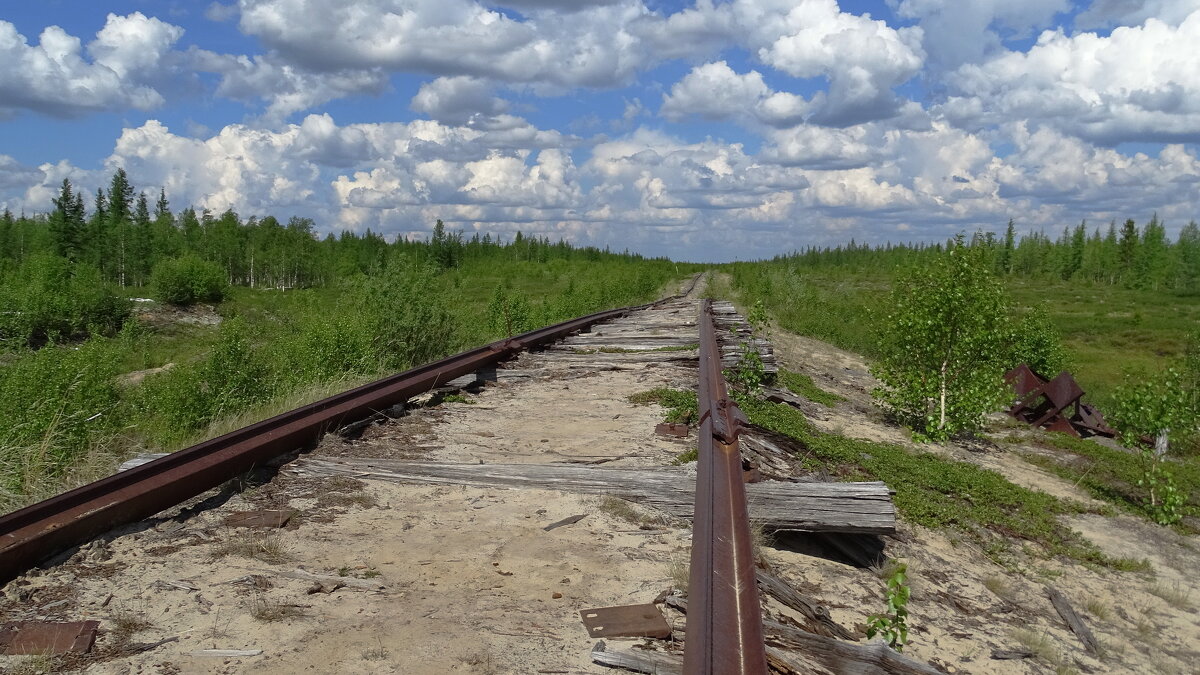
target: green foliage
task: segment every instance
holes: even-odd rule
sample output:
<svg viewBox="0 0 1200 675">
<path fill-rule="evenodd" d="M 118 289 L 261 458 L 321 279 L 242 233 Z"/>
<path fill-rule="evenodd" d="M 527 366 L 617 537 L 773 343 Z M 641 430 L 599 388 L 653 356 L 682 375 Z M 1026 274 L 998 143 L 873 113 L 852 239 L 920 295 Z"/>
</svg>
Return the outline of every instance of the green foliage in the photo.
<svg viewBox="0 0 1200 675">
<path fill-rule="evenodd" d="M 1179 367 L 1171 366 L 1156 375 L 1138 377 L 1128 376 L 1126 383 L 1115 392 L 1110 418 L 1121 433 L 1123 444 L 1141 449 L 1142 473 L 1136 483 L 1146 490 L 1146 509 L 1155 521 L 1163 525 L 1174 524 L 1181 519 L 1185 497 L 1176 485 L 1167 458 L 1167 453 L 1172 442 L 1193 438 L 1200 423 L 1200 411 L 1196 406 L 1195 374 L 1186 377 L 1184 369 L 1192 365 L 1191 360 L 1185 358 Z"/>
<path fill-rule="evenodd" d="M 491 332 L 510 337 L 532 330 L 536 327 L 529 302 L 522 293 L 497 285 L 488 307 L 488 321 Z"/>
<path fill-rule="evenodd" d="M 787 389 L 816 403 L 829 407 L 833 407 L 838 403 L 846 400 L 844 397 L 818 388 L 810 376 L 783 369 L 779 373 L 780 381 Z"/>
<path fill-rule="evenodd" d="M 907 619 L 908 615 L 907 605 L 910 593 L 907 583 L 907 566 L 903 563 L 895 563 L 886 583 L 887 610 L 883 613 L 871 615 L 867 623 L 867 639 L 879 636 L 886 640 L 889 646 L 898 652 L 902 652 L 908 633 Z"/>
<path fill-rule="evenodd" d="M 739 344 L 739 354 L 737 363 L 732 367 L 725 370 L 723 374 L 728 383 L 738 390 L 753 394 L 760 392 L 767 378 L 762 358 L 755 343 L 757 339 L 769 340 L 767 315 L 762 299 L 755 301 L 747 317 L 751 330 Z"/>
<path fill-rule="evenodd" d="M 1003 289 L 991 275 L 991 264 L 981 247 L 966 247 L 960 235 L 946 253 L 909 272 L 898 281 L 890 299 L 890 309 L 878 326 L 882 357 L 871 371 L 884 385 L 873 393 L 898 419 L 925 437 L 940 440 L 962 430 L 974 430 L 980 427 L 984 414 L 999 407 L 1006 395 L 1003 377 L 1006 367 L 1003 348 L 1007 340 L 1007 302 Z"/>
<path fill-rule="evenodd" d="M 906 521 L 934 529 L 955 529 L 970 536 L 999 563 L 1007 564 L 1010 538 L 1035 542 L 1044 556 L 1064 555 L 1091 564 L 1112 567 L 1122 564 L 1103 555 L 1096 547 L 1059 521 L 1058 515 L 1077 511 L 1076 507 L 1047 494 L 1016 485 L 997 472 L 927 452 L 915 452 L 899 446 L 842 437 L 816 431 L 798 410 L 786 404 L 775 404 L 748 397 L 739 397 L 737 401 L 752 423 L 796 439 L 806 450 L 800 461 L 813 470 L 822 470 L 846 480 L 881 480 L 896 491 L 894 501 L 898 512 Z"/>
<path fill-rule="evenodd" d="M 95 338 L 77 348 L 48 347 L 29 354 L 0 368 L 0 409 L 5 410 L 0 428 L 0 492 L 6 497 L 25 492 L 30 486 L 25 484 L 46 475 L 57 476 L 76 458 L 89 450 L 93 443 L 112 434 L 123 423 L 118 390 L 115 383 L 116 365 L 125 346 L 118 340 Z"/>
<path fill-rule="evenodd" d="M 1131 453 L 1123 449 L 1115 449 L 1090 441 L 1077 439 L 1061 434 L 1048 434 L 1040 438 L 1042 443 L 1051 445 L 1058 453 L 1033 452 L 1021 453 L 1025 461 L 1042 467 L 1085 489 L 1094 498 L 1114 504 L 1129 512 L 1155 520 L 1158 514 L 1150 507 L 1144 484 L 1139 486 L 1139 481 L 1144 481 L 1147 465 L 1143 453 Z M 1183 502 L 1177 508 L 1183 515 L 1200 516 L 1200 467 L 1192 461 L 1171 462 L 1170 473 Z"/>
<path fill-rule="evenodd" d="M 48 254 L 40 254 L 31 257 L 7 274 L 0 274 L 0 349 L 18 349 L 85 337 L 90 334 L 114 335 L 130 313 L 130 301 L 117 296 L 95 268 L 84 264 L 73 265 L 67 259 Z"/>
<path fill-rule="evenodd" d="M 150 280 L 156 298 L 160 301 L 176 305 L 186 306 L 201 302 L 219 303 L 225 296 L 226 290 L 225 274 L 219 265 L 188 254 L 180 258 L 161 260 L 152 270 Z"/>
<path fill-rule="evenodd" d="M 192 436 L 220 417 L 237 413 L 252 405 L 266 401 L 275 391 L 275 381 L 262 354 L 256 351 L 249 340 L 247 326 L 238 318 L 222 323 L 216 343 L 206 357 L 199 362 L 183 365 L 148 379 L 136 392 L 136 404 L 142 416 L 152 421 L 149 430 L 162 442 L 176 442 Z"/>
<path fill-rule="evenodd" d="M 357 279 L 352 285 L 349 302 L 353 308 L 350 318 L 362 323 L 373 340 L 381 360 L 380 367 L 401 370 L 432 360 L 443 355 L 458 342 L 455 320 L 448 310 L 449 298 L 439 283 L 436 271 L 427 264 L 403 258 L 393 259 L 379 274 Z"/>
<path fill-rule="evenodd" d="M 667 409 L 665 421 L 674 423 L 679 422 L 689 423 L 697 420 L 699 416 L 697 394 L 692 391 L 686 391 L 667 388 L 658 388 L 630 395 L 629 401 L 636 405 L 658 404 Z"/>
<path fill-rule="evenodd" d="M 1027 312 L 1017 324 L 1013 338 L 1012 354 L 1008 361 L 1009 368 L 1026 362 L 1035 372 L 1051 379 L 1068 366 L 1068 360 L 1061 336 L 1051 320 L 1045 304 L 1039 304 Z"/>
</svg>

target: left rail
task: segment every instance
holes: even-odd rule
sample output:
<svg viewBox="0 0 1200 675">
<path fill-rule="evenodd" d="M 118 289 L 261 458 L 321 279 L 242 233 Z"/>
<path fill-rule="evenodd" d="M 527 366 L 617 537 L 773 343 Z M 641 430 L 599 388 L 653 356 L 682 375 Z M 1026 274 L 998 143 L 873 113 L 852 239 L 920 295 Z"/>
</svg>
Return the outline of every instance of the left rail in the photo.
<svg viewBox="0 0 1200 675">
<path fill-rule="evenodd" d="M 359 421 L 451 380 L 511 358 L 524 349 L 546 345 L 592 325 L 684 296 L 689 291 L 650 303 L 595 313 L 486 345 L 355 388 L 187 448 L 61 494 L 0 517 L 0 584 L 6 583 L 46 559 L 119 526 L 141 520 L 213 488 L 276 457 L 315 444 L 326 431 Z"/>
</svg>

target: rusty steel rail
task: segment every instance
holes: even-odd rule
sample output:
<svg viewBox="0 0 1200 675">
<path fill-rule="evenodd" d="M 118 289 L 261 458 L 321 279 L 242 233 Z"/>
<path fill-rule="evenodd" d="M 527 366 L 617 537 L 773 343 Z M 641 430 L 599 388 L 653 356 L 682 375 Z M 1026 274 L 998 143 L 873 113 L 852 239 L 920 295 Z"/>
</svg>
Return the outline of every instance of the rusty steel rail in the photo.
<svg viewBox="0 0 1200 675">
<path fill-rule="evenodd" d="M 64 493 L 0 517 L 0 584 L 6 583 L 43 560 L 122 525 L 141 520 L 224 483 L 276 457 L 314 445 L 326 431 L 364 419 L 451 380 L 507 360 L 524 349 L 546 345 L 592 325 L 682 297 L 694 289 L 698 274 L 688 291 L 650 303 L 599 312 L 486 345 L 355 388 L 190 447 Z"/>
<path fill-rule="evenodd" d="M 721 370 L 721 355 L 717 342 L 710 300 L 702 300 L 700 316 L 700 349 L 698 402 L 700 417 L 699 442 L 688 599 L 688 618 L 684 665 L 684 675 L 766 674 L 767 670 L 759 599 L 741 457 L 737 437 L 741 426 L 747 419 L 729 396 Z"/>
</svg>

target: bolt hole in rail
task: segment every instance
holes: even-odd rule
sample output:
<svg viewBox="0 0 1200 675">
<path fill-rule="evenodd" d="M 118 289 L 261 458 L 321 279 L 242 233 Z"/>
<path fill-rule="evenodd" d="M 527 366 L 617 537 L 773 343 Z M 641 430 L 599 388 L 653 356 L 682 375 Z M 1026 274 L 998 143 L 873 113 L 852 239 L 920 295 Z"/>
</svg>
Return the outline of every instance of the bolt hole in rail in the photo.
<svg viewBox="0 0 1200 675">
<path fill-rule="evenodd" d="M 41 562 L 116 528 L 154 515 L 290 452 L 312 447 L 326 431 L 363 420 L 448 381 L 512 358 L 525 349 L 544 346 L 596 324 L 688 295 L 700 278 L 695 276 L 687 291 L 652 303 L 604 311 L 525 333 L 406 371 L 302 407 L 83 486 L 0 517 L 0 584 L 8 582 Z M 759 598 L 756 584 L 748 515 L 737 435 L 744 416 L 729 397 L 721 369 L 710 300 L 703 300 L 700 321 L 699 409 L 701 414 L 698 470 L 689 591 L 690 606 L 684 672 L 691 674 L 766 673 Z"/>
</svg>

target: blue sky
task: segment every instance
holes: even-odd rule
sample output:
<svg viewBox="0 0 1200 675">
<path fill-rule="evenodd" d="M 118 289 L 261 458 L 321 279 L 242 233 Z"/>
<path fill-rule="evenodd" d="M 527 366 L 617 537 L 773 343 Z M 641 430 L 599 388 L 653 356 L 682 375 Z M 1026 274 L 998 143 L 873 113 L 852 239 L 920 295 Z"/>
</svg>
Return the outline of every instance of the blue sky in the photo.
<svg viewBox="0 0 1200 675">
<path fill-rule="evenodd" d="M 457 229 L 512 235 L 517 231 L 705 261 L 760 257 L 799 247 L 857 241 L 940 240 L 960 230 L 999 229 L 1012 217 L 1021 229 L 1058 233 L 1067 224 L 1161 215 L 1171 233 L 1195 217 L 1200 197 L 1200 0 L 975 0 L 697 0 L 363 0 L 353 3 L 312 0 L 249 0 L 221 3 L 51 1 L 5 5 L 0 19 L 0 208 L 43 212 L 64 177 L 91 194 L 120 166 L 148 193 L 165 188 L 172 203 L 243 215 L 312 216 L 322 231 L 373 229 L 391 236 L 425 236 L 438 217 Z"/>
</svg>

